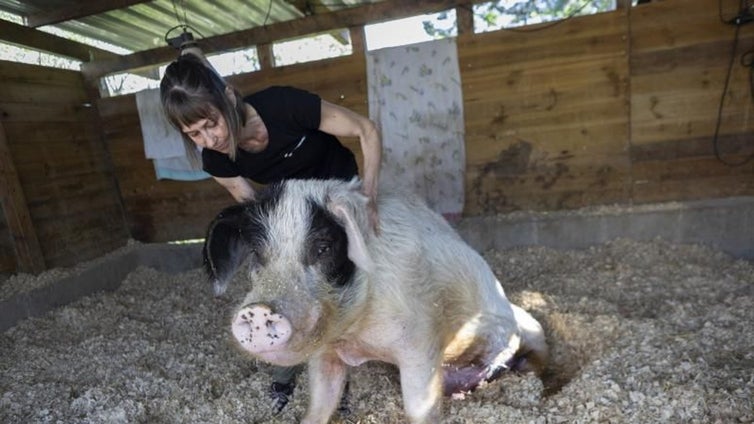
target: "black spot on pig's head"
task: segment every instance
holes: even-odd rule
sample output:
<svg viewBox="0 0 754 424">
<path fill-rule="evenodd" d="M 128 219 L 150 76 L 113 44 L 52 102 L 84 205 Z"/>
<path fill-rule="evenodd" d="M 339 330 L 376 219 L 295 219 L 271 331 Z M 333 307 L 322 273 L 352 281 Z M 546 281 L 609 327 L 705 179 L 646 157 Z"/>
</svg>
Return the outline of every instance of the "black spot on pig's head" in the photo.
<svg viewBox="0 0 754 424">
<path fill-rule="evenodd" d="M 274 185 L 259 194 L 256 201 L 235 205 L 226 208 L 218 214 L 209 226 L 203 249 L 203 263 L 208 276 L 214 287 L 214 292 L 217 297 L 226 291 L 227 285 L 243 262 L 251 256 L 250 267 L 256 267 L 263 259 L 257 252 L 266 239 L 266 228 L 263 224 L 265 215 L 274 208 L 280 196 L 280 186 Z"/>
<path fill-rule="evenodd" d="M 348 240 L 345 230 L 325 208 L 312 201 L 310 205 L 310 220 L 311 224 L 306 238 L 304 250 L 304 264 L 314 266 L 318 266 L 328 280 L 338 287 L 343 286 L 352 280 L 355 270 L 355 265 L 348 257 Z"/>
</svg>

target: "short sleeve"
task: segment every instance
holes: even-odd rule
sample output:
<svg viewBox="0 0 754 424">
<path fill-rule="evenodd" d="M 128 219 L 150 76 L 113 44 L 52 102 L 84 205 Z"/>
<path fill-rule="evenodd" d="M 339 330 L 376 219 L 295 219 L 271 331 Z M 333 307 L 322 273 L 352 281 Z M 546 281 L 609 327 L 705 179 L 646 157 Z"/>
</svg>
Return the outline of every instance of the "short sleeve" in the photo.
<svg viewBox="0 0 754 424">
<path fill-rule="evenodd" d="M 318 130 L 321 122 L 321 98 L 317 95 L 302 89 L 288 86 L 274 86 L 269 89 L 269 95 L 276 100 L 273 107 L 278 109 L 271 114 L 279 120 L 288 120 L 288 124 L 303 130 Z"/>
<path fill-rule="evenodd" d="M 241 175 L 236 165 L 226 154 L 209 149 L 202 149 L 202 162 L 204 171 L 215 177 L 224 178 L 231 178 Z"/>
</svg>

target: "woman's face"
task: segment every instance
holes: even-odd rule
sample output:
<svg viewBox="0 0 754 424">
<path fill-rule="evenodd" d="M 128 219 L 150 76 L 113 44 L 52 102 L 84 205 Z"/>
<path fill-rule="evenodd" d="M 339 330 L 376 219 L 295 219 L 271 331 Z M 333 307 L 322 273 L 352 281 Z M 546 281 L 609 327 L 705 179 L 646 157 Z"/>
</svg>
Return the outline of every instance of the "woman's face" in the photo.
<svg viewBox="0 0 754 424">
<path fill-rule="evenodd" d="M 186 134 L 197 146 L 217 151 L 222 153 L 229 154 L 230 148 L 229 132 L 226 120 L 218 111 L 214 111 L 209 117 L 181 127 L 182 132 Z"/>
</svg>

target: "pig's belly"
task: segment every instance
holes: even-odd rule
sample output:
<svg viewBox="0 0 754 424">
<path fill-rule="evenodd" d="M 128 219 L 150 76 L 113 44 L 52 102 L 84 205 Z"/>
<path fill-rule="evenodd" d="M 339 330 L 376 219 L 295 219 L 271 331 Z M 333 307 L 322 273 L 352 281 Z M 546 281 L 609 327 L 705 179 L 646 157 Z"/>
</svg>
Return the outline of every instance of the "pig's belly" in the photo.
<svg viewBox="0 0 754 424">
<path fill-rule="evenodd" d="M 368 344 L 360 342 L 353 342 L 339 341 L 334 346 L 335 351 L 343 362 L 350 366 L 358 366 L 368 361 L 375 360 L 392 363 L 395 363 L 393 355 L 381 348 Z"/>
</svg>

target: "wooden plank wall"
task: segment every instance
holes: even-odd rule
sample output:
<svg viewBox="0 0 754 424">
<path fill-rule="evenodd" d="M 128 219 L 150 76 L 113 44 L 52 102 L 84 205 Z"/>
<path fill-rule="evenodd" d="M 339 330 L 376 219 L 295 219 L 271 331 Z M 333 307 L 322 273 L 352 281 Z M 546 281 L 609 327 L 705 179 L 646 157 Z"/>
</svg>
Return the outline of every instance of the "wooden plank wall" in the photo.
<svg viewBox="0 0 754 424">
<path fill-rule="evenodd" d="M 0 121 L 0 200 L 2 204 L 2 212 L 15 255 L 17 269 L 26 272 L 38 273 L 46 269 L 44 258 L 31 218 L 18 174 L 8 144 L 4 126 Z"/>
<path fill-rule="evenodd" d="M 157 181 L 152 163 L 145 158 L 143 144 L 134 94 L 98 100 L 98 108 L 102 117 L 104 137 L 111 155 L 126 213 L 128 232 L 135 240 L 159 242 L 203 237 L 204 227 L 214 215 L 218 205 L 228 200 L 214 181 L 185 182 L 166 180 Z"/>
<path fill-rule="evenodd" d="M 96 257 L 126 244 L 128 237 L 112 174 L 108 169 L 100 131 L 97 125 L 98 115 L 90 102 L 80 72 L 71 71 L 0 61 L 0 119 L 6 135 L 6 141 L 26 202 L 25 206 L 31 219 L 47 267 L 68 266 Z M 16 271 L 13 244 L 4 239 L 0 265 L 7 268 L 10 263 L 14 269 L 0 269 L 3 273 Z M 0 234 L 7 234 L 8 228 L 2 228 Z M 0 223 L 7 226 L 7 219 L 2 219 Z"/>
<path fill-rule="evenodd" d="M 13 236 L 9 230 L 8 223 L 4 213 L 0 213 L 0 279 L 1 281 L 4 274 L 11 274 L 17 272 L 18 269 Z"/>
<path fill-rule="evenodd" d="M 660 201 L 710 198 L 754 194 L 754 159 L 743 166 L 729 166 L 716 159 L 713 153 L 713 142 L 718 110 L 732 52 L 736 27 L 720 23 L 717 0 L 688 2 L 676 0 L 659 2 L 633 9 L 631 17 L 631 129 L 632 199 L 639 203 Z M 750 70 L 740 64 L 742 53 L 754 51 L 754 22 L 740 28 L 738 47 L 734 55 L 730 83 L 725 98 L 718 141 L 723 160 L 730 163 L 740 163 L 754 154 L 754 101 L 751 94 Z M 723 19 L 734 17 L 738 2 L 723 2 Z"/>
<path fill-rule="evenodd" d="M 628 51 L 626 10 L 571 19 L 555 24 L 547 24 L 516 31 L 498 31 L 461 38 L 458 48 L 465 108 L 467 161 L 465 214 L 489 214 L 523 209 L 550 210 L 573 208 L 596 203 L 625 202 L 628 198 L 630 164 L 626 153 L 629 140 L 628 103 Z"/>
<path fill-rule="evenodd" d="M 717 162 L 712 153 L 711 140 L 733 35 L 733 28 L 719 23 L 717 0 L 665 0 L 631 8 L 511 31 L 463 35 L 457 40 L 463 89 L 467 147 L 465 215 L 493 214 L 518 210 L 559 210 L 591 205 L 640 203 L 754 194 L 754 163 L 732 168 Z M 132 236 L 141 241 L 161 241 L 202 237 L 208 222 L 217 211 L 233 201 L 214 181 L 184 183 L 155 180 L 152 166 L 144 157 L 134 96 L 100 100 L 108 145 L 112 150 Z M 308 89 L 361 113 L 368 114 L 364 55 L 358 52 L 352 56 L 262 71 L 229 78 L 243 92 L 250 92 L 271 84 L 289 84 Z M 754 151 L 751 103 L 747 71 L 736 65 L 723 118 L 721 145 L 727 159 L 738 160 Z M 738 55 L 754 46 L 754 24 L 742 28 Z M 347 144 L 360 154 L 356 140 L 347 140 Z"/>
<path fill-rule="evenodd" d="M 712 144 L 718 105 L 726 75 L 734 32 L 733 28 L 720 23 L 716 0 L 692 2 L 669 0 L 571 20 L 552 26 L 543 25 L 522 31 L 503 31 L 462 38 L 459 46 L 465 102 L 467 145 L 466 214 L 486 214 L 528 209 L 539 210 L 566 209 L 598 204 L 656 202 L 754 194 L 754 161 L 740 167 L 730 167 L 714 158 Z M 719 139 L 725 160 L 739 163 L 754 152 L 752 110 L 748 70 L 737 64 L 742 53 L 753 48 L 754 24 L 742 28 Z"/>
</svg>

